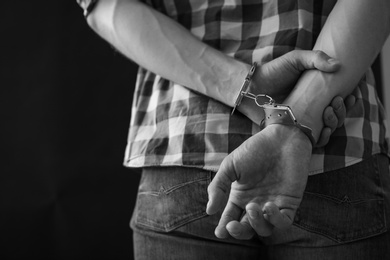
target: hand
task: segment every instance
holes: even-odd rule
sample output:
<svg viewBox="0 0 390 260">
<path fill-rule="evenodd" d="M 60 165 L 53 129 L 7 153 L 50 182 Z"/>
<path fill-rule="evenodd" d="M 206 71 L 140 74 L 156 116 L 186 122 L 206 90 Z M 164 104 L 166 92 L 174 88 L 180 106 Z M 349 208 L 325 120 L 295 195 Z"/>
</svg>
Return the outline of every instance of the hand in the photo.
<svg viewBox="0 0 390 260">
<path fill-rule="evenodd" d="M 316 69 L 321 71 L 330 73 L 335 72 L 340 68 L 340 64 L 338 60 L 332 58 L 323 52 L 321 51 L 295 50 L 287 53 L 258 67 L 252 79 L 254 86 L 249 90 L 255 94 L 266 94 L 272 97 L 278 103 L 282 103 L 290 93 L 301 75 L 305 70 Z"/>
<path fill-rule="evenodd" d="M 346 115 L 346 111 L 352 107 L 355 103 L 355 97 L 351 94 L 344 101 L 342 97 L 338 96 L 334 98 L 329 106 L 325 110 L 323 114 L 324 127 L 322 131 L 319 139 L 315 147 L 320 147 L 325 145 L 328 143 L 330 135 L 334 132 L 336 128 L 341 127 L 344 121 Z M 221 237 L 225 237 L 229 234 L 236 239 L 249 239 L 256 234 L 254 229 L 252 228 L 251 223 L 260 228 L 259 233 L 264 236 L 269 235 L 273 228 L 273 225 L 268 222 L 264 222 L 260 217 L 257 221 L 253 218 L 250 218 L 246 212 L 239 222 L 235 220 L 231 221 L 226 224 L 226 228 L 223 228 L 224 224 L 220 223 L 221 228 L 217 228 L 216 234 Z M 268 211 L 271 212 L 278 212 L 278 209 L 275 204 L 269 204 Z M 236 212 L 231 216 L 241 216 L 243 211 L 239 208 L 233 208 Z M 267 215 L 264 215 L 264 220 L 268 219 Z M 225 218 L 225 222 L 229 220 Z M 255 207 L 260 208 L 260 205 Z M 251 207 L 256 206 L 252 204 Z"/>
<path fill-rule="evenodd" d="M 244 239 L 254 234 L 252 227 L 256 233 L 262 236 L 270 235 L 274 227 L 285 228 L 292 224 L 297 209 L 301 201 L 307 180 L 312 146 L 306 135 L 299 129 L 293 126 L 277 125 L 271 125 L 250 138 L 223 160 L 218 172 L 208 188 L 209 200 L 206 211 L 211 215 L 222 209 L 226 205 L 215 233 L 218 238 L 227 238 L 230 233 L 233 237 Z M 240 219 L 245 209 L 247 214 Z"/>
<path fill-rule="evenodd" d="M 329 106 L 324 110 L 323 117 L 324 127 L 321 132 L 319 139 L 314 147 L 322 147 L 326 145 L 329 141 L 331 135 L 335 130 L 337 128 L 341 127 L 344 123 L 347 111 L 355 104 L 355 96 L 349 95 L 344 101 L 342 97 L 338 96 L 334 98 Z"/>
<path fill-rule="evenodd" d="M 275 99 L 277 103 L 283 103 L 284 99 L 288 96 L 298 79 L 305 70 L 313 69 L 317 69 L 321 71 L 330 73 L 335 72 L 340 68 L 340 63 L 336 60 L 330 57 L 322 51 L 311 51 L 295 50 L 288 53 L 258 67 L 253 78 L 253 84 L 249 92 L 256 94 L 266 94 Z M 344 103 L 342 97 L 335 97 L 329 106 L 324 111 L 323 117 L 324 127 L 317 143 L 314 147 L 321 147 L 326 145 L 335 129 L 343 125 L 346 114 L 346 110 L 350 108 L 355 102 L 354 96 L 348 96 Z M 240 111 L 249 117 L 254 122 L 261 122 L 262 117 L 262 113 L 253 113 L 246 107 L 242 107 Z M 252 101 L 252 107 L 255 106 Z"/>
<path fill-rule="evenodd" d="M 321 71 L 330 73 L 335 72 L 340 68 L 340 64 L 337 60 L 333 59 L 321 51 L 312 51 L 294 50 L 283 55 L 275 59 L 263 64 L 257 68 L 253 76 L 249 91 L 254 94 L 266 94 L 270 96 L 278 103 L 282 103 L 294 87 L 300 76 L 305 70 L 316 69 Z M 260 124 L 264 116 L 263 114 L 252 100 L 243 99 L 243 103 L 238 108 L 238 110 L 250 119 L 257 124 Z M 330 134 L 326 137 L 329 139 Z"/>
<path fill-rule="evenodd" d="M 330 135 L 334 132 L 334 130 L 342 125 L 344 121 L 346 114 L 346 110 L 350 109 L 355 103 L 355 98 L 353 95 L 349 95 L 344 101 L 342 97 L 338 96 L 333 99 L 329 107 L 326 108 L 323 115 L 323 118 L 325 126 L 322 131 L 320 138 L 316 145 L 316 147 L 324 146 L 328 143 Z M 248 214 L 244 214 L 244 215 L 240 221 L 233 220 L 226 225 L 226 229 L 222 228 L 218 228 L 217 234 L 223 237 L 227 237 L 227 232 L 233 237 L 237 239 L 250 239 L 256 234 L 254 230 L 251 225 L 251 222 L 256 223 L 255 219 L 249 218 Z M 264 225 L 266 229 L 262 228 L 259 232 L 264 236 L 270 233 L 274 226 L 267 222 L 255 224 L 258 226 Z M 274 205 L 270 204 L 268 210 L 274 212 L 278 212 L 278 208 Z M 237 208 L 236 216 L 242 216 L 242 210 Z M 267 214 L 263 218 L 267 220 Z M 250 219 L 252 220 L 250 223 Z"/>
</svg>

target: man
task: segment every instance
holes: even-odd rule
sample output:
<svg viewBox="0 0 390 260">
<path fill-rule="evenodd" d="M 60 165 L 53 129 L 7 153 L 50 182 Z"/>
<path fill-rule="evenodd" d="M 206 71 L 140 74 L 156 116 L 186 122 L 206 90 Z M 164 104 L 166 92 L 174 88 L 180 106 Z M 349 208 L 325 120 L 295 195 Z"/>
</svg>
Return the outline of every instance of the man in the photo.
<svg viewBox="0 0 390 260">
<path fill-rule="evenodd" d="M 100 0 L 87 17 L 90 26 L 125 55 L 141 66 L 137 83 L 125 166 L 144 168 L 133 223 L 137 258 L 180 258 L 249 257 L 266 254 L 272 258 L 313 259 L 313 254 L 327 258 L 338 254 L 344 259 L 348 257 L 371 257 L 373 253 L 383 256 L 387 253 L 383 248 L 389 241 L 384 212 L 389 212 L 388 152 L 381 105 L 377 99 L 370 74 L 364 74 L 379 51 L 389 32 L 389 2 L 382 0 L 373 4 L 365 0 L 349 1 L 186 1 L 129 1 Z M 346 96 L 353 91 L 358 100 L 349 113 L 345 124 L 325 148 L 312 150 L 314 144 L 326 130 L 323 126 L 323 114 L 336 95 Z M 267 117 L 254 101 L 245 97 L 237 108 L 240 113 L 230 114 L 231 107 L 235 106 L 238 97 L 265 94 L 290 106 L 291 110 L 281 105 L 266 104 L 265 110 Z M 311 200 L 308 195 L 347 203 L 351 208 L 351 217 L 344 220 L 344 227 L 335 225 L 344 211 L 327 201 Z M 212 177 L 207 213 L 213 215 L 226 206 L 222 215 L 207 217 L 204 212 L 206 196 L 205 189 Z M 270 119 L 274 111 L 288 111 L 289 122 Z M 215 236 L 225 238 L 224 243 L 210 235 L 211 226 L 219 222 Z M 368 191 L 362 197 L 354 198 L 356 189 Z M 249 92 L 241 91 L 242 82 L 249 82 Z M 340 63 L 328 59 L 323 52 L 337 58 Z M 329 187 L 329 193 L 317 193 L 322 187 Z M 348 193 L 340 194 L 349 190 L 350 182 L 356 186 Z M 275 246 L 265 248 L 259 240 Z M 300 77 L 301 70 L 318 68 L 307 72 Z M 299 49 L 313 50 L 318 52 L 290 51 Z M 261 130 L 260 123 L 264 118 L 265 128 Z M 364 215 L 365 221 L 359 222 L 359 215 Z M 345 223 L 357 223 L 351 229 Z M 302 200 L 306 186 L 307 198 Z M 332 211 L 332 216 L 321 216 Z M 254 62 L 260 64 L 255 70 Z"/>
</svg>

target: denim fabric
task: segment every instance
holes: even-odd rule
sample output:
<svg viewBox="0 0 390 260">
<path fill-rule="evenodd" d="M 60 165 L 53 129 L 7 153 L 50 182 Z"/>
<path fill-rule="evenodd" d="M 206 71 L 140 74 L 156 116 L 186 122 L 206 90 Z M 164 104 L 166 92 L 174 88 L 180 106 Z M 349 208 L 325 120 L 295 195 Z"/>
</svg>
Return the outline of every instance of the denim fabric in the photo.
<svg viewBox="0 0 390 260">
<path fill-rule="evenodd" d="M 268 244 L 274 244 L 289 243 L 290 245 L 305 246 L 328 246 L 355 241 L 386 232 L 385 197 L 383 186 L 389 191 L 390 187 L 388 181 L 389 177 L 388 166 L 388 158 L 384 156 L 375 156 L 370 159 L 343 169 L 323 174 L 314 175 L 309 177 L 302 202 L 297 212 L 294 222 L 294 226 L 287 230 L 274 232 L 274 235 L 262 240 Z M 386 186 L 384 186 L 382 182 L 386 182 Z M 387 216 L 389 219 L 389 210 Z M 311 236 L 310 240 L 306 239 Z"/>
<path fill-rule="evenodd" d="M 205 208 L 208 198 L 206 190 L 211 181 L 211 173 L 198 170 L 187 173 L 183 173 L 183 168 L 170 168 L 163 171 L 167 173 L 160 173 L 158 169 L 156 174 L 154 169 L 144 170 L 140 183 L 137 202 L 137 225 L 159 231 L 169 232 L 191 221 L 207 216 L 205 212 Z"/>
<path fill-rule="evenodd" d="M 390 234 L 387 230 L 386 222 L 390 222 L 390 178 L 388 157 L 378 154 L 370 159 L 344 169 L 309 177 L 303 200 L 299 209 L 292 227 L 284 231 L 276 230 L 271 237 L 264 238 L 256 237 L 248 241 L 241 241 L 231 238 L 222 240 L 215 237 L 214 231 L 220 216 L 208 216 L 205 212 L 207 201 L 207 187 L 215 173 L 192 168 L 148 168 L 144 169 L 139 188 L 138 197 L 131 224 L 134 231 L 134 243 L 135 259 L 355 259 L 380 259 L 390 255 Z"/>
</svg>

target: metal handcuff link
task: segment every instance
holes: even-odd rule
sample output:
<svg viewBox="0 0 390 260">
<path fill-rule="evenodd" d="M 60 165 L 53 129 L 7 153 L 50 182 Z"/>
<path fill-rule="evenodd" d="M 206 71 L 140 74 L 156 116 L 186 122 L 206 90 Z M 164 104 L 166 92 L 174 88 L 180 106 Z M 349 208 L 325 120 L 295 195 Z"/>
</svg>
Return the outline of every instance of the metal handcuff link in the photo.
<svg viewBox="0 0 390 260">
<path fill-rule="evenodd" d="M 276 124 L 291 125 L 299 128 L 310 140 L 314 147 L 315 139 L 312 133 L 312 129 L 311 128 L 301 124 L 298 122 L 293 112 L 289 106 L 281 104 L 276 104 L 274 99 L 268 95 L 264 94 L 260 94 L 256 95 L 248 91 L 253 75 L 257 67 L 257 63 L 254 63 L 248 73 L 244 81 L 238 94 L 231 114 L 233 114 L 236 109 L 241 103 L 244 97 L 254 100 L 257 106 L 264 110 L 265 117 L 260 125 L 264 128 L 272 124 Z M 266 101 L 259 101 L 263 99 L 266 99 Z"/>
</svg>

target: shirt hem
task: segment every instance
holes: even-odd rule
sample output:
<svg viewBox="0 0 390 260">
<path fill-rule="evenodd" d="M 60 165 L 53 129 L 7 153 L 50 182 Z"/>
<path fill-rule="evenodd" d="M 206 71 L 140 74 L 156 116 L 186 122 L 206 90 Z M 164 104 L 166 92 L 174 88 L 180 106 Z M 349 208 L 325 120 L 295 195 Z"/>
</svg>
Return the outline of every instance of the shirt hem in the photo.
<svg viewBox="0 0 390 260">
<path fill-rule="evenodd" d="M 210 171 L 217 172 L 220 166 L 191 165 L 179 163 L 162 163 L 164 164 L 158 163 L 155 164 L 151 163 L 146 164 L 134 162 L 137 160 L 130 159 L 123 161 L 123 166 L 127 168 L 135 168 L 158 167 L 183 167 L 196 168 L 205 170 Z M 350 166 L 360 162 L 364 160 L 366 158 L 355 158 L 344 162 L 346 163 L 335 165 L 337 166 L 323 168 L 309 171 L 309 176 L 336 170 Z M 375 151 L 370 155 L 372 156 L 378 154 L 385 154 L 390 160 L 390 153 L 381 151 Z M 137 156 L 133 159 L 143 157 L 141 156 Z"/>
</svg>

